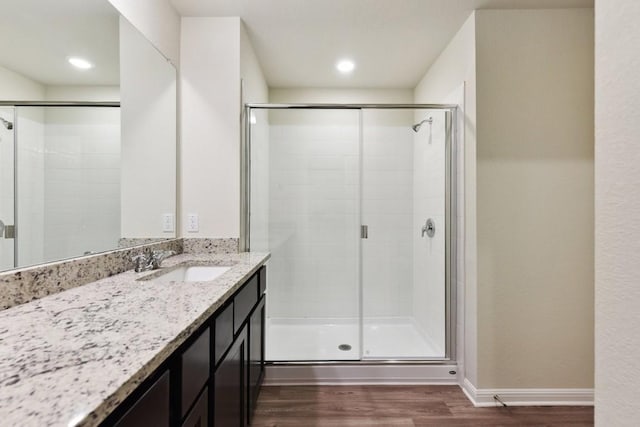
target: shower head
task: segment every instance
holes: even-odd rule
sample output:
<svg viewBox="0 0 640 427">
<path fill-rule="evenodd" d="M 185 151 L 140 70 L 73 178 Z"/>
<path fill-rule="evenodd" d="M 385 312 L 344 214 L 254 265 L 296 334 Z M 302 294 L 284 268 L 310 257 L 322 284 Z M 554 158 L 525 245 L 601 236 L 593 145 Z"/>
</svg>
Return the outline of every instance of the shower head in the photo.
<svg viewBox="0 0 640 427">
<path fill-rule="evenodd" d="M 431 124 L 433 123 L 433 119 L 434 118 L 430 117 L 426 119 L 425 119 L 418 123 L 412 126 L 412 128 L 414 132 L 418 132 L 420 128 L 425 122 Z"/>
<path fill-rule="evenodd" d="M 13 123 L 1 117 L 0 116 L 0 120 L 6 129 L 11 130 L 13 129 Z"/>
</svg>

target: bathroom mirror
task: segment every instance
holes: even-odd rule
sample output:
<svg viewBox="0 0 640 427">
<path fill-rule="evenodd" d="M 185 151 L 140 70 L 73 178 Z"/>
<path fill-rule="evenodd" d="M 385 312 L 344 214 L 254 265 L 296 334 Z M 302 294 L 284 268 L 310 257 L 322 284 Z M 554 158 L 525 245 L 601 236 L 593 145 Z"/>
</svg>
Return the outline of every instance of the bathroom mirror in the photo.
<svg viewBox="0 0 640 427">
<path fill-rule="evenodd" d="M 4 3 L 0 24 L 6 37 L 0 38 L 0 196 L 0 271 L 111 250 L 155 240 L 175 237 L 176 189 L 176 70 L 166 58 L 106 0 L 22 0 Z"/>
</svg>

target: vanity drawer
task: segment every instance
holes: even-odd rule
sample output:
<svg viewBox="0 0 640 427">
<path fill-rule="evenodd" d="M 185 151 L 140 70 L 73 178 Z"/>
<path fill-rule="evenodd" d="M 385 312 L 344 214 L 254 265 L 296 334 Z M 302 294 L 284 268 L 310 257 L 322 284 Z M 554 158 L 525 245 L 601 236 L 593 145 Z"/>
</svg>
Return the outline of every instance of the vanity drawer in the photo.
<svg viewBox="0 0 640 427">
<path fill-rule="evenodd" d="M 231 345 L 233 341 L 234 327 L 233 329 L 234 311 L 234 306 L 232 302 L 216 316 L 214 324 L 215 331 L 214 354 L 214 365 L 218 364 L 225 352 Z"/>
<path fill-rule="evenodd" d="M 207 381 L 209 377 L 210 367 L 210 330 L 208 327 L 189 347 L 182 355 L 182 381 L 181 404 L 182 416 L 184 416 Z"/>
<path fill-rule="evenodd" d="M 266 267 L 262 266 L 259 271 L 258 276 L 259 274 L 259 294 L 258 299 L 261 295 L 265 293 L 267 284 L 267 276 Z"/>
<path fill-rule="evenodd" d="M 258 300 L 258 276 L 256 273 L 246 284 L 238 294 L 234 297 L 234 333 L 240 330 L 244 321 L 245 321 Z"/>
</svg>

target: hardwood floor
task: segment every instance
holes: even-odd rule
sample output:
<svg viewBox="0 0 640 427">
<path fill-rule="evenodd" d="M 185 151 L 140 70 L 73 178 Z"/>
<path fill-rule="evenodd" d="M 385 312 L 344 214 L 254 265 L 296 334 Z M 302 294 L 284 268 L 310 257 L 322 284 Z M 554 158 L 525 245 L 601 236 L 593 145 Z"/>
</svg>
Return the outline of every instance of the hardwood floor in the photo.
<svg viewBox="0 0 640 427">
<path fill-rule="evenodd" d="M 392 426 L 405 427 L 441 426 L 593 426 L 593 407 L 516 407 L 474 408 L 458 386 L 272 386 L 262 388 L 251 427 L 365 427 Z"/>
</svg>

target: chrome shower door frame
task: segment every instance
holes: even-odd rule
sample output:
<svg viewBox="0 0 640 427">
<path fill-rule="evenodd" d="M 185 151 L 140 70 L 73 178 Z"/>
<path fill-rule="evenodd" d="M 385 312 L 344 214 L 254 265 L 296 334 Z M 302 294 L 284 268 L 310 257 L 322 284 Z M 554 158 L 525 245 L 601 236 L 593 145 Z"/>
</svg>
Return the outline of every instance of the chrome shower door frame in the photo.
<svg viewBox="0 0 640 427">
<path fill-rule="evenodd" d="M 420 360 L 412 359 L 365 360 L 349 361 L 314 361 L 278 362 L 274 364 L 447 364 L 456 361 L 456 309 L 457 233 L 456 229 L 457 219 L 457 153 L 458 147 L 456 123 L 457 124 L 458 105 L 452 104 L 297 104 L 246 103 L 241 111 L 240 170 L 240 229 L 239 250 L 243 252 L 250 251 L 251 177 L 251 110 L 313 109 L 322 110 L 339 110 L 344 109 L 360 111 L 359 136 L 362 145 L 362 111 L 369 109 L 398 109 L 445 110 L 445 116 L 445 284 L 445 356 L 441 358 L 432 358 Z M 360 295 L 360 320 L 362 323 L 362 293 L 363 285 L 360 273 L 358 286 Z M 362 344 L 362 324 L 360 330 L 360 344 Z"/>
</svg>

